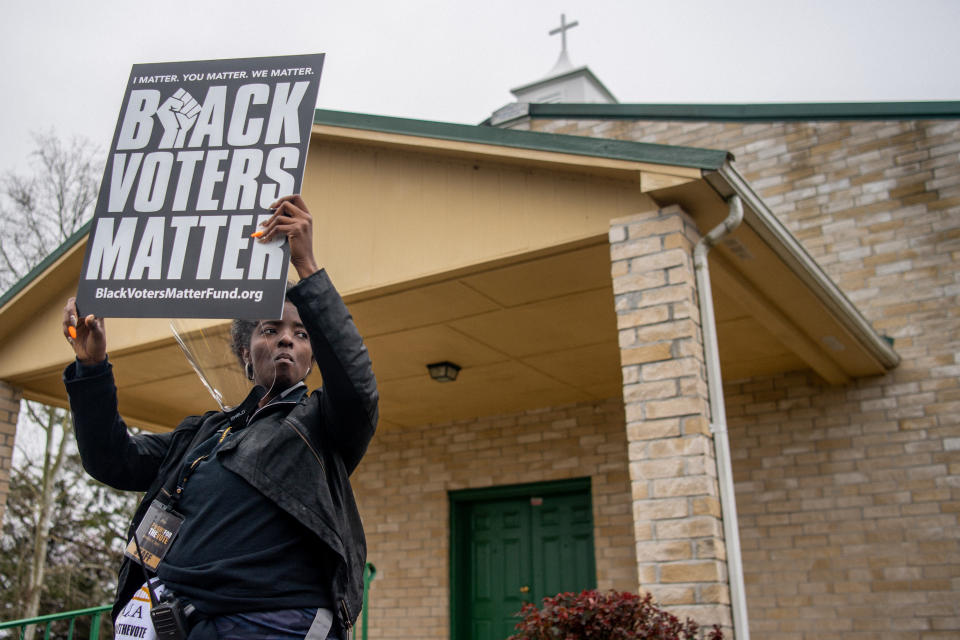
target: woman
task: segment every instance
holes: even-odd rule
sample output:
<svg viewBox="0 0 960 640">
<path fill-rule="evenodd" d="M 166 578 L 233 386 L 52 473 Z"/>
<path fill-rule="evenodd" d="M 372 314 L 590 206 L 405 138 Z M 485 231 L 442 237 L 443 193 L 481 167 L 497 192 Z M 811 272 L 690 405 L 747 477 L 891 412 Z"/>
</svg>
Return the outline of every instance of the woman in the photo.
<svg viewBox="0 0 960 640">
<path fill-rule="evenodd" d="M 317 267 L 312 250 L 312 219 L 303 200 L 295 195 L 279 199 L 259 235 L 265 243 L 285 233 L 300 282 L 288 290 L 282 319 L 256 322 L 233 321 L 234 349 L 254 387 L 244 402 L 233 410 L 188 417 L 170 433 L 130 435 L 119 415 L 102 319 L 89 316 L 78 320 L 74 298 L 64 309 L 63 330 L 77 357 L 64 374 L 84 469 L 93 477 L 115 488 L 147 492 L 130 525 L 128 553 L 121 564 L 114 619 L 144 583 L 144 571 L 133 558 L 143 557 L 190 615 L 190 639 L 217 638 L 320 638 L 344 638 L 359 614 L 366 549 L 364 535 L 349 479 L 373 435 L 378 415 L 378 393 L 367 352 L 349 313 L 325 272 Z M 158 553 L 159 565 L 136 549 L 156 520 L 173 540 Z M 315 361 L 325 381 L 322 388 L 308 395 L 303 381 Z"/>
</svg>

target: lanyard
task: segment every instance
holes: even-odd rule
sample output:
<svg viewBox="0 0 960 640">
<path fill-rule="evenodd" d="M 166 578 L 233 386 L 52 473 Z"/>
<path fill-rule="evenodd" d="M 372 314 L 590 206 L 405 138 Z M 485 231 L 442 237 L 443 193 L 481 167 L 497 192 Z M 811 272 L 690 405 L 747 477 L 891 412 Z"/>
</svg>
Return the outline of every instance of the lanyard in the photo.
<svg viewBox="0 0 960 640">
<path fill-rule="evenodd" d="M 290 404 L 292 400 L 280 400 L 292 396 L 293 392 L 301 388 L 306 389 L 302 382 L 284 391 L 278 398 L 261 408 L 257 408 L 257 404 L 266 391 L 259 387 L 255 388 L 242 404 L 226 414 L 228 425 L 220 432 L 220 437 L 207 452 L 197 457 L 183 470 L 182 462 L 175 475 L 171 476 L 161 491 L 168 499 L 167 506 L 172 509 L 180 499 L 187 483 L 199 465 L 211 456 L 216 454 L 217 450 L 231 432 L 234 425 L 241 429 L 261 411 L 279 404 Z M 203 445 L 202 441 L 193 450 Z"/>
<path fill-rule="evenodd" d="M 181 497 L 188 481 L 195 471 L 199 464 L 213 455 L 215 455 L 218 448 L 223 442 L 232 429 L 232 424 L 224 429 L 216 443 L 212 447 L 210 451 L 195 458 L 183 472 L 171 497 L 170 507 L 174 507 Z"/>
</svg>

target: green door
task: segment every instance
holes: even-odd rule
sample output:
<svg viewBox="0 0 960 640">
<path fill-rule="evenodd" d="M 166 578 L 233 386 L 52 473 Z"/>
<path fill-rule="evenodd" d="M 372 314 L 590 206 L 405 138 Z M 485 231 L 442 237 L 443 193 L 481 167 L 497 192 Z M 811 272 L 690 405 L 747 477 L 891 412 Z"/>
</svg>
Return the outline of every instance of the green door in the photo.
<svg viewBox="0 0 960 640">
<path fill-rule="evenodd" d="M 540 603 L 543 597 L 566 591 L 578 592 L 596 586 L 591 499 L 588 480 L 505 488 L 474 493 L 464 492 L 452 497 L 453 535 L 453 637 L 459 640 L 502 640 L 512 634 L 517 620 L 515 616 L 525 602 Z"/>
</svg>

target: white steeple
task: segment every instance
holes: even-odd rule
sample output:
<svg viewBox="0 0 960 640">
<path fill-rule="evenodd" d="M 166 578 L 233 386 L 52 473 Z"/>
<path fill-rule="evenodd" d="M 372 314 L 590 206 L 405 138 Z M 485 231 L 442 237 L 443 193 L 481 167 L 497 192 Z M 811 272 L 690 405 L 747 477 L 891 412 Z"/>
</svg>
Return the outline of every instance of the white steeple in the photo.
<svg viewBox="0 0 960 640">
<path fill-rule="evenodd" d="M 617 103 L 616 99 L 587 66 L 574 67 L 569 57 L 567 45 L 567 31 L 579 25 L 579 21 L 567 22 L 565 14 L 561 14 L 560 26 L 547 32 L 551 36 L 559 34 L 561 38 L 561 51 L 556 63 L 549 73 L 543 78 L 515 88 L 511 90 L 519 103 Z"/>
</svg>

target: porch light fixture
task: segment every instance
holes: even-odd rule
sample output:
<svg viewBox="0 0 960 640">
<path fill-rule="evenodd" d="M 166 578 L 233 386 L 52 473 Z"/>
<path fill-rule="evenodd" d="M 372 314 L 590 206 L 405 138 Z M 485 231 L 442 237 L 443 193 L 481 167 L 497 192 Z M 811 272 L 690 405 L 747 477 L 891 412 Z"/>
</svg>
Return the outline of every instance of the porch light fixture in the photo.
<svg viewBox="0 0 960 640">
<path fill-rule="evenodd" d="M 438 382 L 450 382 L 455 381 L 461 368 L 459 365 L 446 361 L 436 363 L 428 364 L 427 367 L 431 379 Z"/>
</svg>

